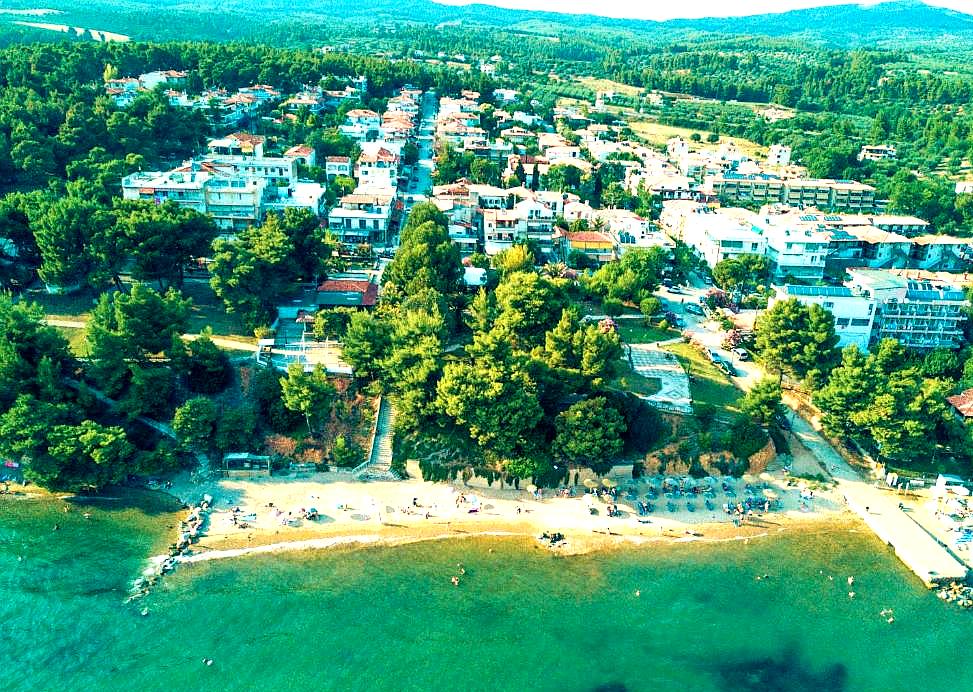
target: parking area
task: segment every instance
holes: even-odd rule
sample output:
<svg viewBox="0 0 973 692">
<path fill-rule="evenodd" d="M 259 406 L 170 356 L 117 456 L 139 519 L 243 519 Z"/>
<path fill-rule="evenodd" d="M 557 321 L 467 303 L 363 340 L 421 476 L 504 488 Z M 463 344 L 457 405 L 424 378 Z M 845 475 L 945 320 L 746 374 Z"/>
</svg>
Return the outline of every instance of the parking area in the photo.
<svg viewBox="0 0 973 692">
<path fill-rule="evenodd" d="M 637 345 L 631 345 L 631 360 L 633 369 L 640 375 L 647 378 L 654 378 L 660 382 L 660 389 L 657 393 L 645 396 L 641 395 L 643 399 L 657 405 L 661 408 L 688 414 L 693 412 L 688 376 L 676 357 L 672 354 L 649 345 Z"/>
</svg>

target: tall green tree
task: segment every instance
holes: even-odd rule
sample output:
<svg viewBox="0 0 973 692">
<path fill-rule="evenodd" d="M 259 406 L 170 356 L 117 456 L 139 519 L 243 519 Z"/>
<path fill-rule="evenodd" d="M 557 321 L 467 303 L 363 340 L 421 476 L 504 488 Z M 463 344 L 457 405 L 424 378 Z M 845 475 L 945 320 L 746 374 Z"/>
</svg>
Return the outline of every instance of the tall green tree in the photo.
<svg viewBox="0 0 973 692">
<path fill-rule="evenodd" d="M 52 490 L 71 491 L 86 489 L 97 490 L 111 483 L 119 482 L 133 469 L 130 465 L 136 448 L 126 439 L 124 430 L 118 427 L 107 427 L 90 420 L 84 420 L 78 425 L 56 425 L 48 432 L 45 451 L 34 457 L 25 469 L 25 477 L 41 486 Z"/>
<path fill-rule="evenodd" d="M 607 405 L 605 397 L 596 397 L 578 402 L 560 414 L 555 421 L 556 435 L 552 446 L 556 455 L 570 463 L 588 465 L 610 463 L 620 455 L 624 447 L 623 435 L 626 430 L 626 424 L 621 414 L 615 409 Z"/>
<path fill-rule="evenodd" d="M 810 377 L 816 381 L 822 383 L 836 362 L 838 355 L 836 347 L 838 340 L 835 330 L 833 314 L 816 304 L 805 306 L 795 299 L 778 302 L 758 317 L 755 324 L 755 343 L 760 359 L 771 371 L 789 375 L 800 381 Z"/>
<path fill-rule="evenodd" d="M 228 311 L 237 314 L 248 328 L 269 324 L 279 301 L 286 292 L 292 289 L 299 271 L 295 261 L 293 243 L 276 215 L 270 215 L 262 226 L 249 228 L 243 231 L 234 239 L 217 239 L 213 244 L 213 261 L 211 265 L 211 286 L 218 297 L 222 299 Z"/>
<path fill-rule="evenodd" d="M 286 377 L 281 378 L 282 398 L 285 407 L 304 416 L 310 436 L 320 433 L 325 421 L 329 419 L 337 394 L 335 387 L 329 380 L 325 369 L 319 364 L 309 373 L 304 372 L 303 366 L 298 363 L 291 363 L 288 368 Z"/>
<path fill-rule="evenodd" d="M 387 357 L 391 343 L 391 326 L 370 312 L 357 312 L 351 316 L 342 344 L 342 357 L 353 369 L 356 376 L 363 379 L 373 379 L 379 374 L 382 360 Z"/>
</svg>

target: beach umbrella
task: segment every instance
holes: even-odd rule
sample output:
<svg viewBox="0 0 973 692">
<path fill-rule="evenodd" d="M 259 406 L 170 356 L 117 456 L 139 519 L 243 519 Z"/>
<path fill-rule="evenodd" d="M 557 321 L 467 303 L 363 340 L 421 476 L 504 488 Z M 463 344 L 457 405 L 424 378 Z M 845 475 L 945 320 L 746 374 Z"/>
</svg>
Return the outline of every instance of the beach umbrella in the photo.
<svg viewBox="0 0 973 692">
<path fill-rule="evenodd" d="M 778 495 L 774 490 L 766 489 L 762 491 L 763 496 L 767 498 L 772 500 L 777 499 Z"/>
<path fill-rule="evenodd" d="M 532 484 L 528 484 L 530 485 L 526 486 L 526 491 L 529 493 L 534 493 L 537 491 L 537 487 Z"/>
<path fill-rule="evenodd" d="M 593 489 L 597 488 L 599 484 L 595 479 L 588 478 L 583 481 L 583 484 L 586 488 Z"/>
<path fill-rule="evenodd" d="M 766 472 L 764 472 L 759 475 L 760 480 L 762 480 L 768 482 L 772 482 L 775 480 L 773 476 Z"/>
<path fill-rule="evenodd" d="M 602 485 L 607 488 L 612 488 L 617 487 L 617 482 L 613 480 L 605 477 L 602 481 Z"/>
</svg>

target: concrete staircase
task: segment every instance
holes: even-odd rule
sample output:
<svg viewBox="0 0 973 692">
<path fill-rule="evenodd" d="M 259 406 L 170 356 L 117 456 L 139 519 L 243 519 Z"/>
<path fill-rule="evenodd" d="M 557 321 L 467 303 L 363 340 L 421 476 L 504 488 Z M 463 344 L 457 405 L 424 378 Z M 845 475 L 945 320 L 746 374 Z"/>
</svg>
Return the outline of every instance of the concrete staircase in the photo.
<svg viewBox="0 0 973 692">
<path fill-rule="evenodd" d="M 401 480 L 396 472 L 391 468 L 392 458 L 392 444 L 394 420 L 394 411 L 392 405 L 384 396 L 380 402 L 375 431 L 369 459 L 354 470 L 353 475 L 357 480 L 366 481 L 386 481 Z"/>
</svg>

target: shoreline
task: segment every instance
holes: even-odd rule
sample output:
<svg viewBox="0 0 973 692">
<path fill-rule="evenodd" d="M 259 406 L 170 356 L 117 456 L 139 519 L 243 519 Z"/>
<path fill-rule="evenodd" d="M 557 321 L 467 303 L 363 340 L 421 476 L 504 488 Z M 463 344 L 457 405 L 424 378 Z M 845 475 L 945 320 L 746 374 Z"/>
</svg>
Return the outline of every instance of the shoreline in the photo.
<svg viewBox="0 0 973 692">
<path fill-rule="evenodd" d="M 214 498 L 205 526 L 186 554 L 175 557 L 177 565 L 254 555 L 347 547 L 360 548 L 401 545 L 423 541 L 496 536 L 529 538 L 563 556 L 664 542 L 702 543 L 757 539 L 796 528 L 853 520 L 843 502 L 826 491 L 817 496 L 811 511 L 801 511 L 800 491 L 780 480 L 772 485 L 782 500 L 782 509 L 745 517 L 738 523 L 721 509 L 724 502 L 736 502 L 725 497 L 712 500 L 714 509 L 703 509 L 702 497 L 677 499 L 677 511 L 665 511 L 666 498 L 658 498 L 656 511 L 643 517 L 621 487 L 616 502 L 621 516 L 607 517 L 607 501 L 583 495 L 536 498 L 522 490 L 468 487 L 458 483 L 434 483 L 415 479 L 395 482 L 358 483 L 319 474 L 309 478 L 284 478 L 241 480 L 219 479 L 196 485 L 186 476 L 175 477 L 169 493 L 186 504 L 195 504 L 204 494 Z M 566 539 L 553 549 L 539 539 L 544 533 L 560 533 Z M 641 498 L 647 486 L 631 481 Z M 744 497 L 742 480 L 734 479 L 740 497 Z M 700 505 L 695 511 L 687 509 L 687 501 Z"/>
<path fill-rule="evenodd" d="M 355 550 L 404 546 L 418 543 L 487 538 L 511 538 L 534 539 L 538 548 L 546 548 L 554 554 L 565 557 L 622 549 L 647 547 L 656 544 L 718 544 L 740 542 L 747 544 L 753 540 L 767 539 L 797 530 L 805 532 L 812 526 L 827 531 L 844 530 L 857 531 L 858 527 L 853 514 L 811 518 L 807 521 L 793 520 L 781 524 L 774 531 L 766 530 L 755 533 L 744 532 L 734 535 L 709 535 L 695 531 L 689 535 L 661 532 L 655 535 L 617 533 L 584 535 L 579 533 L 567 534 L 562 545 L 552 548 L 539 540 L 536 534 L 522 531 L 488 529 L 469 531 L 418 533 L 372 533 L 344 534 L 296 539 L 230 548 L 209 548 L 175 558 L 176 565 L 186 565 L 261 555 L 324 551 L 346 548 Z M 160 555 L 149 558 L 150 564 L 156 564 L 167 556 Z"/>
</svg>

